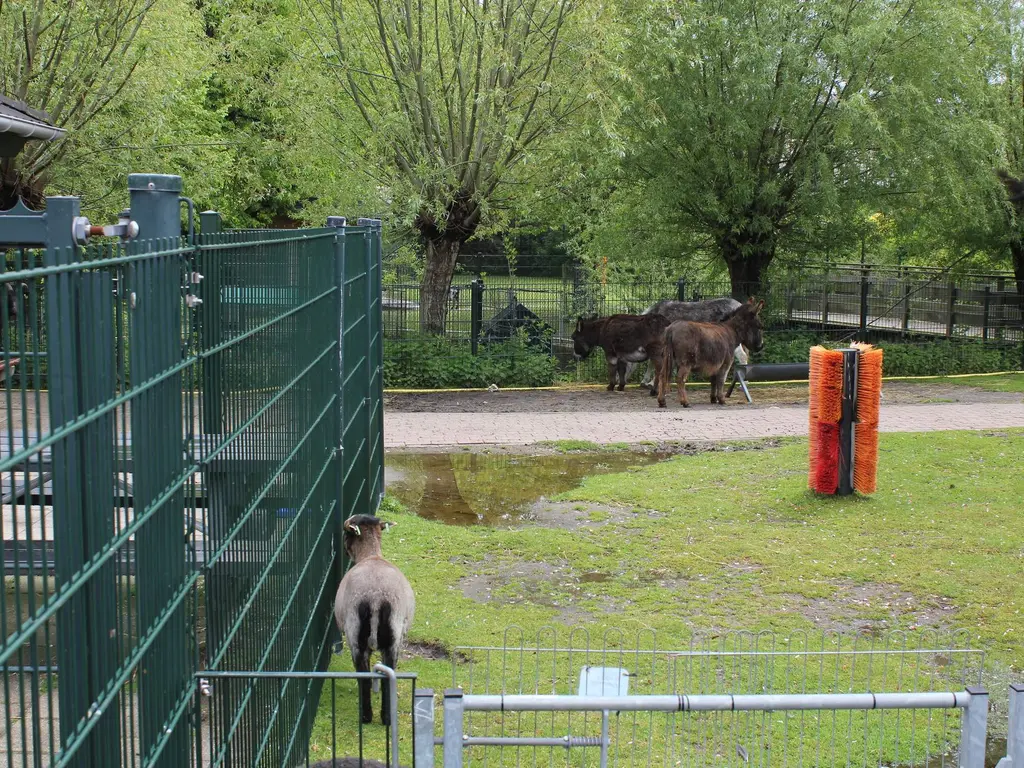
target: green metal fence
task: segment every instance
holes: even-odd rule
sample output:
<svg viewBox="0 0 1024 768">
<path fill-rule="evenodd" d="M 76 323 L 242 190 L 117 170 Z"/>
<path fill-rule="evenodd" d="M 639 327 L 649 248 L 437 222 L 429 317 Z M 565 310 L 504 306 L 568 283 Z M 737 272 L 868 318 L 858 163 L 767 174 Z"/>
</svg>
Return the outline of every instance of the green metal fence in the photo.
<svg viewBox="0 0 1024 768">
<path fill-rule="evenodd" d="M 135 174 L 130 177 L 131 218 L 138 226 L 138 238 L 82 245 L 86 228 L 74 198 L 49 198 L 45 214 L 19 209 L 0 213 L 1 282 L 9 309 L 0 316 L 0 489 L 3 495 L 3 643 L 0 647 L 0 766 L 76 766 L 295 765 L 304 755 L 320 687 L 317 677 L 270 684 L 256 676 L 217 687 L 210 699 L 196 694 L 200 670 L 281 671 L 324 669 L 329 660 L 333 597 L 344 566 L 339 547 L 341 515 L 375 511 L 383 483 L 379 221 L 304 230 L 223 232 L 216 212 L 200 215 L 202 234 L 181 236 L 181 178 Z"/>
</svg>

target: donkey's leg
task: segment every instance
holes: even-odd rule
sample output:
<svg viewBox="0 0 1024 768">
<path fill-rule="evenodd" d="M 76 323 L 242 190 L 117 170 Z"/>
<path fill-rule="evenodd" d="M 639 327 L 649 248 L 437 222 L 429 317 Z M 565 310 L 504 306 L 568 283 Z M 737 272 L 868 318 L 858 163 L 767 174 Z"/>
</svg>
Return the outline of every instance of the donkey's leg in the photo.
<svg viewBox="0 0 1024 768">
<path fill-rule="evenodd" d="M 626 380 L 626 370 L 627 364 L 625 360 L 620 359 L 617 365 L 617 370 L 620 382 L 618 388 L 619 392 L 624 391 Z"/>
<path fill-rule="evenodd" d="M 690 371 L 689 367 L 680 364 L 678 370 L 678 385 L 679 401 L 682 406 L 686 408 L 690 407 L 688 400 L 686 389 L 686 381 Z"/>
<path fill-rule="evenodd" d="M 609 383 L 607 387 L 607 391 L 613 391 L 615 387 L 616 363 L 614 358 L 607 359 Z"/>
<path fill-rule="evenodd" d="M 649 392 L 650 396 L 657 396 L 659 391 L 659 381 L 660 369 L 662 365 L 662 359 L 664 354 L 664 350 L 660 351 L 653 351 L 649 358 L 648 367 L 650 371 L 653 371 L 653 377 L 649 385 Z"/>
<path fill-rule="evenodd" d="M 719 404 L 724 405 L 724 399 L 722 395 L 722 391 L 724 383 L 724 375 L 721 368 L 712 374 L 710 378 L 710 399 L 712 404 Z"/>
</svg>

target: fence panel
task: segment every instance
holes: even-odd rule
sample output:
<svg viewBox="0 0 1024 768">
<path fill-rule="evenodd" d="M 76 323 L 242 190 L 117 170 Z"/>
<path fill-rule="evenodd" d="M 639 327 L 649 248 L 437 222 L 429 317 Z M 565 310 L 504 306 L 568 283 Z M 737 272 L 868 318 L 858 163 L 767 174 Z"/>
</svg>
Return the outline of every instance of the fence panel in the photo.
<svg viewBox="0 0 1024 768">
<path fill-rule="evenodd" d="M 3 496 L 3 641 L 0 647 L 0 765 L 108 766 L 279 765 L 306 751 L 319 684 L 283 684 L 252 676 L 217 691 L 205 716 L 195 704 L 197 670 L 322 670 L 330 659 L 333 597 L 342 571 L 337 538 L 342 511 L 374 513 L 383 476 L 380 312 L 379 225 L 352 229 L 364 245 L 352 259 L 340 259 L 344 229 L 222 231 L 215 212 L 200 216 L 205 233 L 194 243 L 180 239 L 180 177 L 132 175 L 132 216 L 147 239 L 80 246 L 71 241 L 78 200 L 51 197 L 45 215 L 20 209 L 0 215 L 0 243 L 5 243 L 0 278 L 9 311 L 0 315 L 0 485 Z M 344 414 L 359 417 L 359 438 L 344 458 L 362 474 L 355 499 L 341 495 L 344 380 L 360 399 Z M 343 323 L 343 286 L 357 295 Z"/>
</svg>

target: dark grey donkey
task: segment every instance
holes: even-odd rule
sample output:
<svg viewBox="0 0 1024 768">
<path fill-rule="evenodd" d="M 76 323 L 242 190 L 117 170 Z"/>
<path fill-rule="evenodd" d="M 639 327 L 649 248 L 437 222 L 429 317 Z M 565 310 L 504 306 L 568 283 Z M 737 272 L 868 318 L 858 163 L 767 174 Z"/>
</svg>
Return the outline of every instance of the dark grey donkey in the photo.
<svg viewBox="0 0 1024 768">
<path fill-rule="evenodd" d="M 727 297 L 702 301 L 688 302 L 673 300 L 661 300 L 652 305 L 641 314 L 645 315 L 653 313 L 662 315 L 668 320 L 670 324 L 682 320 L 698 322 L 722 322 L 730 316 L 743 304 L 732 298 Z M 655 376 L 655 367 L 649 363 L 642 382 L 642 386 L 652 388 Z M 629 364 L 626 374 L 626 379 L 630 377 L 636 364 Z"/>
</svg>

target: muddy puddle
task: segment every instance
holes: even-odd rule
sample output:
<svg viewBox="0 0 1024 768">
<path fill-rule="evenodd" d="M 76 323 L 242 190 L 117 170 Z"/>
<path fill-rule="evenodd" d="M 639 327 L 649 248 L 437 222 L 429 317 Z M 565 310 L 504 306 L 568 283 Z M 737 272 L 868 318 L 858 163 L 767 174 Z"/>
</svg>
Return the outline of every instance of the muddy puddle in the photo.
<svg viewBox="0 0 1024 768">
<path fill-rule="evenodd" d="M 454 525 L 509 525 L 523 520 L 534 502 L 577 487 L 586 476 L 627 471 L 631 467 L 646 466 L 667 458 L 668 453 L 623 451 L 612 452 L 526 456 L 477 454 L 409 453 L 391 454 L 386 457 L 386 490 L 422 517 Z"/>
</svg>

